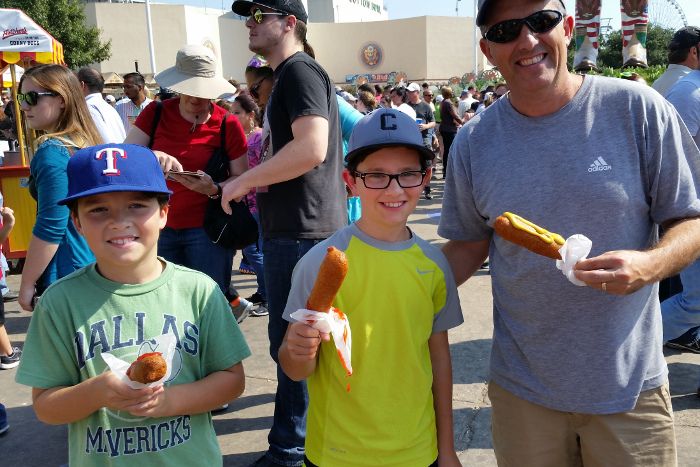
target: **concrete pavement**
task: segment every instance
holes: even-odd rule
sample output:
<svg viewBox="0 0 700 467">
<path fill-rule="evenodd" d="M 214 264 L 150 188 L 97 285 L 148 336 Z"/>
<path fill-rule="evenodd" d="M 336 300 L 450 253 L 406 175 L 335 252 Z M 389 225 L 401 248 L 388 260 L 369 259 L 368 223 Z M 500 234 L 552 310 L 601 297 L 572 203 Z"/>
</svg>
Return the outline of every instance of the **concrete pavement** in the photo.
<svg viewBox="0 0 700 467">
<path fill-rule="evenodd" d="M 491 312 L 490 275 L 481 271 L 459 289 L 466 323 L 449 333 L 454 371 L 454 406 L 456 444 L 463 466 L 496 466 L 490 438 L 490 407 L 486 392 L 492 328 Z M 275 384 L 275 368 L 268 355 L 267 318 L 250 317 L 241 324 L 254 355 L 244 362 L 246 374 L 246 392 L 225 412 L 214 416 L 214 424 L 224 456 L 224 465 L 239 467 L 247 466 L 267 449 L 267 433 L 272 420 Z M 11 428 L 7 435 L 0 438 L 0 466 L 58 466 L 67 463 L 67 428 L 43 425 L 36 419 L 31 408 L 31 389 L 14 383 L 15 370 L 0 371 L 0 401 L 7 406 Z M 700 399 L 695 395 L 700 369 L 700 355 L 667 351 L 673 403 L 675 413 L 680 467 L 700 466 Z M 422 200 L 410 221 L 411 228 L 425 239 L 437 244 L 442 242 L 436 231 L 442 197 L 442 181 L 433 181 L 434 200 Z M 13 344 L 22 346 L 31 314 L 20 311 L 16 302 L 6 304 L 8 331 Z M 235 283 L 244 297 L 254 292 L 255 277 L 235 275 Z M 10 276 L 9 282 L 14 291 L 18 288 L 19 276 Z"/>
</svg>

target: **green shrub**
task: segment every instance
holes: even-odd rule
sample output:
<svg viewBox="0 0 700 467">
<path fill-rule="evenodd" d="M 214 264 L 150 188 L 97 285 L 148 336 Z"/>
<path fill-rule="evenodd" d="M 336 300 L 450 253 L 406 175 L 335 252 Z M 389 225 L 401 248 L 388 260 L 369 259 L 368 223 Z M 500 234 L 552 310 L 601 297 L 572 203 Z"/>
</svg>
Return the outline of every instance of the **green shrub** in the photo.
<svg viewBox="0 0 700 467">
<path fill-rule="evenodd" d="M 657 65 L 646 68 L 619 68 L 603 67 L 599 73 L 592 71 L 587 74 L 596 74 L 604 76 L 621 78 L 623 73 L 636 73 L 645 79 L 650 86 L 666 69 L 666 66 L 662 65 Z"/>
</svg>

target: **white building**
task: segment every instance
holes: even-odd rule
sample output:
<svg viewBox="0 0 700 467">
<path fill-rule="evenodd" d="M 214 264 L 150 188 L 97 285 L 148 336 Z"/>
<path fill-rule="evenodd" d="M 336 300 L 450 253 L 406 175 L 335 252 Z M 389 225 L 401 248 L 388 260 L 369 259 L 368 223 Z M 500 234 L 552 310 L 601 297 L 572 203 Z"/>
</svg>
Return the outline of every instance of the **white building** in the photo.
<svg viewBox="0 0 700 467">
<path fill-rule="evenodd" d="M 310 15 L 308 38 L 316 53 L 316 57 L 336 83 L 353 82 L 360 74 L 371 81 L 382 82 L 393 74 L 405 74 L 408 80 L 431 81 L 444 81 L 474 71 L 474 27 L 472 18 L 427 16 L 396 20 L 387 20 L 382 0 L 308 0 Z M 201 44 L 210 47 L 221 60 L 223 76 L 243 81 L 245 66 L 253 55 L 248 48 L 248 31 L 240 17 L 229 10 L 222 14 L 223 10 L 171 4 L 151 4 L 151 11 L 155 54 L 156 72 L 173 65 L 178 49 L 187 44 Z M 101 29 L 101 40 L 111 40 L 112 56 L 95 67 L 103 73 L 115 72 L 121 75 L 134 70 L 136 61 L 142 74 L 151 74 L 147 33 L 146 9 L 143 3 L 118 3 L 113 2 L 90 2 L 85 4 L 86 22 Z M 488 66 L 480 51 L 477 57 L 479 71 Z M 326 23 L 313 20 L 325 14 L 333 16 Z"/>
</svg>

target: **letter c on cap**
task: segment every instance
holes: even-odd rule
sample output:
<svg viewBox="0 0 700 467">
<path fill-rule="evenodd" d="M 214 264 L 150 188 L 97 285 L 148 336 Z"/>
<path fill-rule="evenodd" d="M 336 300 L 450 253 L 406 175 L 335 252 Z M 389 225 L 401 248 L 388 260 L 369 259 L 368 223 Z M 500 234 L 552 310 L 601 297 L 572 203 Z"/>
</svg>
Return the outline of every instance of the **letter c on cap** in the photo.
<svg viewBox="0 0 700 467">
<path fill-rule="evenodd" d="M 384 130 L 396 130 L 397 126 L 394 120 L 396 120 L 396 116 L 392 114 L 382 114 L 381 117 L 381 129 Z"/>
</svg>

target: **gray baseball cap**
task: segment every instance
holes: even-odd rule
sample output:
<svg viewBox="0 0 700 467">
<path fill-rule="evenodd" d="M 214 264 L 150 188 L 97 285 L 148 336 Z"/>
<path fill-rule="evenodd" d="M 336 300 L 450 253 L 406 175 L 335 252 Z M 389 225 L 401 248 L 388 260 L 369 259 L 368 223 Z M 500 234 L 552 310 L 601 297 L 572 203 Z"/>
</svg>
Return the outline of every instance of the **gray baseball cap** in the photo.
<svg viewBox="0 0 700 467">
<path fill-rule="evenodd" d="M 478 0 L 478 11 L 476 21 L 476 25 L 480 27 L 486 24 L 488 14 L 496 2 L 496 0 Z M 565 11 L 567 11 L 563 1 L 564 0 L 560 0 L 560 2 Z"/>
<path fill-rule="evenodd" d="M 423 140 L 416 121 L 404 113 L 395 109 L 380 108 L 363 117 L 355 126 L 350 138 L 346 163 L 360 163 L 367 155 L 385 147 L 396 147 L 401 146 L 415 149 L 419 154 L 422 160 L 429 161 L 435 158 L 434 153 L 423 145 Z"/>
</svg>

